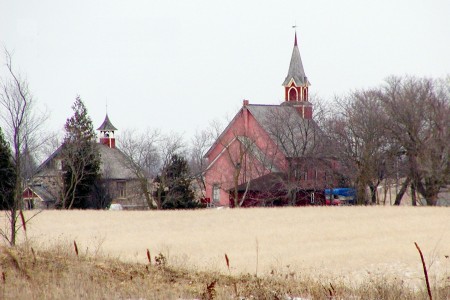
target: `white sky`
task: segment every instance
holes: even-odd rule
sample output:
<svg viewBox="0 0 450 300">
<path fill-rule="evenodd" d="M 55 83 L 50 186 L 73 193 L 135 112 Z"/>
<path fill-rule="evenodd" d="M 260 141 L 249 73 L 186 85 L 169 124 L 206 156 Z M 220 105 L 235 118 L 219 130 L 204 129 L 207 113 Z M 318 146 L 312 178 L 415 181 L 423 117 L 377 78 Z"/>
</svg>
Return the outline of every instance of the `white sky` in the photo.
<svg viewBox="0 0 450 300">
<path fill-rule="evenodd" d="M 450 0 L 305 1 L 237 1 L 231 0 L 163 1 L 59 1 L 55 0 L 23 1 L 0 0 L 0 44 L 14 53 L 13 61 L 20 72 L 27 76 L 32 92 L 40 105 L 47 106 L 51 113 L 47 126 L 53 130 L 61 130 L 67 118 L 72 115 L 71 106 L 77 94 L 83 98 L 96 129 L 104 119 L 106 102 L 111 121 L 119 129 L 159 128 L 166 132 L 177 132 L 189 139 L 196 130 L 208 126 L 210 121 L 234 115 L 242 104 L 242 99 L 249 99 L 250 103 L 279 104 L 283 99 L 283 89 L 281 85 L 287 73 L 293 45 L 294 33 L 292 25 L 297 24 L 300 51 L 306 74 L 312 84 L 310 92 L 329 100 L 350 90 L 379 85 L 388 75 L 410 75 L 443 77 L 450 73 Z M 0 61 L 4 75 L 4 56 Z"/>
</svg>

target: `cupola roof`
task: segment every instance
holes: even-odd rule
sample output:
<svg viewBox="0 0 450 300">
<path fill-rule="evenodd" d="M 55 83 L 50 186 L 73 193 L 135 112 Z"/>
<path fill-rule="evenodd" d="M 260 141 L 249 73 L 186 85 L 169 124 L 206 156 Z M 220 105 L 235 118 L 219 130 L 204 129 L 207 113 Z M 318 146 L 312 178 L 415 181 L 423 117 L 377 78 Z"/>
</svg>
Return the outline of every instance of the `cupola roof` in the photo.
<svg viewBox="0 0 450 300">
<path fill-rule="evenodd" d="M 114 127 L 109 119 L 108 114 L 106 114 L 105 120 L 103 122 L 97 130 L 102 131 L 114 131 L 118 129 Z"/>
</svg>

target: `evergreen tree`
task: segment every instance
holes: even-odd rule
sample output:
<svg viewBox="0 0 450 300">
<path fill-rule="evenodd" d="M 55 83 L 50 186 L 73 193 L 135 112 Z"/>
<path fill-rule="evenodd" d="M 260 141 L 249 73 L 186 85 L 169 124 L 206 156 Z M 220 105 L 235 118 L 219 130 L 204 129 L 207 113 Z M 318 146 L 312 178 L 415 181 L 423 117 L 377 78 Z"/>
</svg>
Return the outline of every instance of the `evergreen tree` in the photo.
<svg viewBox="0 0 450 300">
<path fill-rule="evenodd" d="M 15 169 L 13 164 L 13 160 L 10 148 L 4 137 L 2 129 L 0 127 L 0 210 L 8 210 L 12 208 L 14 204 L 14 194 L 16 178 L 16 174 Z"/>
<path fill-rule="evenodd" d="M 179 155 L 175 154 L 171 156 L 170 163 L 164 168 L 159 176 L 155 180 L 159 185 L 157 193 L 159 192 L 162 200 L 162 209 L 187 209 L 200 207 L 198 202 L 194 198 L 194 193 L 191 187 L 191 180 L 189 173 L 188 163 L 186 159 Z"/>
<path fill-rule="evenodd" d="M 59 206 L 63 208 L 81 208 L 79 209 L 91 208 L 93 188 L 99 179 L 100 159 L 100 155 L 95 141 L 96 137 L 91 119 L 88 115 L 86 108 L 79 95 L 72 107 L 74 115 L 67 120 L 65 126 L 66 135 L 65 135 L 62 153 L 63 160 L 64 182 L 64 189 L 61 202 Z"/>
</svg>

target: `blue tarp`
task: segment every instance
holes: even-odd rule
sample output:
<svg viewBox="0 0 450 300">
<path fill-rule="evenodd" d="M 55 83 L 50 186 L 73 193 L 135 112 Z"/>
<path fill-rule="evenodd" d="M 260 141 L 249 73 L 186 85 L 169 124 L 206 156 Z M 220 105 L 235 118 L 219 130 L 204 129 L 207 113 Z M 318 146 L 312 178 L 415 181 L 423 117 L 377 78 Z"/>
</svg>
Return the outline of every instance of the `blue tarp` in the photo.
<svg viewBox="0 0 450 300">
<path fill-rule="evenodd" d="M 331 194 L 336 195 L 349 197 L 350 196 L 355 196 L 355 189 L 351 188 L 335 188 L 333 189 L 325 189 L 325 195 L 329 195 Z"/>
</svg>

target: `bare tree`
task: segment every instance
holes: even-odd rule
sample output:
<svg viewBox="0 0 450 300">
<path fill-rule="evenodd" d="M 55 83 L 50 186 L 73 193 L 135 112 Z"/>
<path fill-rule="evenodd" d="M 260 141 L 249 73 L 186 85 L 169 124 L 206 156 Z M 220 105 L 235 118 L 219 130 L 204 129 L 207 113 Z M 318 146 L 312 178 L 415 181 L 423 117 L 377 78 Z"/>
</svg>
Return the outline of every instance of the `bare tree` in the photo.
<svg viewBox="0 0 450 300">
<path fill-rule="evenodd" d="M 35 102 L 29 89 L 27 80 L 17 74 L 13 67 L 11 54 L 5 49 L 5 54 L 7 73 L 7 77 L 1 79 L 0 86 L 0 117 L 3 123 L 6 136 L 9 139 L 12 146 L 16 177 L 14 185 L 14 203 L 6 214 L 10 224 L 8 241 L 13 246 L 16 242 L 16 235 L 22 224 L 18 225 L 17 220 L 22 207 L 22 193 L 24 189 L 24 178 L 23 174 L 24 166 L 24 154 L 33 152 L 45 139 L 41 132 L 42 126 L 47 116 L 45 113 L 36 111 L 34 107 Z M 6 237 L 4 232 L 2 236 Z"/>
<path fill-rule="evenodd" d="M 360 203 L 377 203 L 376 190 L 382 180 L 395 177 L 397 185 L 399 177 L 404 178 L 396 196 L 395 204 L 399 206 L 402 196 L 411 185 L 413 205 L 416 203 L 415 192 L 419 192 L 426 200 L 428 205 L 435 205 L 440 188 L 449 183 L 449 125 L 450 121 L 449 94 L 449 81 L 410 77 L 389 77 L 383 87 L 353 92 L 346 97 L 337 100 L 337 113 L 329 121 L 327 131 L 343 165 L 347 167 L 347 174 L 355 183 Z M 368 187 L 371 193 L 370 202 L 365 193 Z"/>
<path fill-rule="evenodd" d="M 189 152 L 190 157 L 189 162 L 189 168 L 192 175 L 195 179 L 202 192 L 202 197 L 204 197 L 204 192 L 206 188 L 206 185 L 204 177 L 204 173 L 207 167 L 207 161 L 205 155 L 214 142 L 215 138 L 214 132 L 208 128 L 208 129 L 197 131 L 191 141 Z"/>
<path fill-rule="evenodd" d="M 152 177 L 156 175 L 159 167 L 161 158 L 158 150 L 158 144 L 162 138 L 161 133 L 157 130 L 151 130 L 147 129 L 144 133 L 140 134 L 132 130 L 127 130 L 122 133 L 120 140 L 120 149 L 128 159 L 124 163 L 126 168 L 130 169 L 139 181 L 139 185 L 142 195 L 145 197 L 148 207 L 152 209 L 155 208 L 151 194 L 151 190 L 149 187 L 149 183 Z"/>
<path fill-rule="evenodd" d="M 264 126 L 272 139 L 286 158 L 285 176 L 279 177 L 283 184 L 283 188 L 286 192 L 286 196 L 289 201 L 288 204 L 295 205 L 299 199 L 304 202 L 306 197 L 312 192 L 321 191 L 327 186 L 332 184 L 334 177 L 333 159 L 327 143 L 327 137 L 318 124 L 323 124 L 327 112 L 326 107 L 317 97 L 313 118 L 309 119 L 303 118 L 297 109 L 288 105 L 272 109 L 265 119 Z"/>
<path fill-rule="evenodd" d="M 224 159 L 225 164 L 214 171 L 220 173 L 220 188 L 225 189 L 230 193 L 231 205 L 234 207 L 241 207 L 246 200 L 251 182 L 255 179 L 271 172 L 277 170 L 275 159 L 278 150 L 274 144 L 262 137 L 262 131 L 257 127 L 248 126 L 246 129 L 240 125 L 225 131 L 216 139 L 216 143 L 220 145 L 221 155 Z"/>
<path fill-rule="evenodd" d="M 405 182 L 411 182 L 412 188 L 417 191 L 425 198 L 427 205 L 436 205 L 438 194 L 441 188 L 450 182 L 450 163 L 449 159 L 450 151 L 450 131 L 449 127 L 450 121 L 450 80 L 435 80 L 426 78 L 406 77 L 389 77 L 383 87 L 382 102 L 387 118 L 386 129 L 389 133 L 393 143 L 397 144 L 404 154 L 408 168 L 408 178 Z"/>
<path fill-rule="evenodd" d="M 337 105 L 337 114 L 329 121 L 328 132 L 337 155 L 340 160 L 347 168 L 347 174 L 355 184 L 357 193 L 357 200 L 359 204 L 377 203 L 376 192 L 378 186 L 385 177 L 385 173 L 386 161 L 388 153 L 388 146 L 385 128 L 384 114 L 380 102 L 380 91 L 375 89 L 351 92 L 347 97 L 336 99 Z M 371 192 L 370 198 L 367 197 L 366 190 L 368 187 Z"/>
<path fill-rule="evenodd" d="M 161 138 L 158 144 L 158 150 L 160 158 L 159 175 L 155 179 L 156 189 L 154 192 L 154 198 L 158 210 L 162 209 L 165 202 L 165 195 L 167 191 L 168 193 L 169 186 L 174 184 L 169 182 L 170 180 L 169 176 L 164 172 L 171 163 L 172 159 L 175 155 L 179 155 L 184 156 L 185 145 L 183 139 L 180 135 L 174 134 L 172 133 Z"/>
<path fill-rule="evenodd" d="M 87 205 L 89 201 L 87 199 L 88 195 L 83 193 L 83 196 L 78 196 L 77 191 L 85 187 L 91 191 L 97 181 L 97 178 L 88 185 L 85 181 L 87 180 L 91 181 L 90 178 L 98 175 L 94 175 L 99 171 L 92 171 L 86 166 L 89 166 L 93 157 L 99 156 L 98 149 L 91 148 L 86 151 L 84 151 L 83 147 L 76 143 L 66 143 L 62 145 L 61 157 L 63 169 L 60 174 L 65 178 L 57 183 L 61 187 L 60 202 L 56 203 L 57 207 L 68 209 L 77 208 L 88 208 Z M 79 155 L 82 150 L 85 155 Z M 77 198 L 81 198 L 78 201 Z"/>
<path fill-rule="evenodd" d="M 252 171 L 254 171 L 254 160 L 250 157 L 252 152 L 258 151 L 255 145 L 255 140 L 251 137 L 247 135 L 245 136 L 241 136 L 234 133 L 235 137 L 229 144 L 223 146 L 225 147 L 227 156 L 230 162 L 234 167 L 232 178 L 232 184 L 234 207 L 240 207 L 245 202 L 249 186 L 254 176 Z M 247 184 L 241 197 L 239 197 L 239 191 L 238 187 L 242 182 Z M 232 142 L 236 141 L 236 143 Z"/>
</svg>

